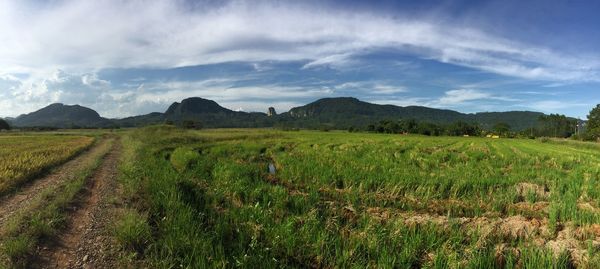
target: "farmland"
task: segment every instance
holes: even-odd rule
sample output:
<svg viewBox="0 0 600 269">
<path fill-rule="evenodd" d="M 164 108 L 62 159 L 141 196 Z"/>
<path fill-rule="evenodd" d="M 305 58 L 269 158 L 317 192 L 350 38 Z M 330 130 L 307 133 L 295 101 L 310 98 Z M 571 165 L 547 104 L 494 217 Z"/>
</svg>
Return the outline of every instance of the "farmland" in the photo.
<svg viewBox="0 0 600 269">
<path fill-rule="evenodd" d="M 52 167 L 64 162 L 91 145 L 94 141 L 94 137 L 82 136 L 73 136 L 39 135 L 7 136 L 0 136 L 0 169 L 0 194 L 5 192 L 26 181 Z"/>
<path fill-rule="evenodd" d="M 361 134 L 338 132 L 285 132 L 260 130 L 186 131 L 154 127 L 130 133 L 125 139 L 127 147 L 122 183 L 131 208 L 120 220 L 120 242 L 130 251 L 141 253 L 152 267 L 169 267 L 180 265 L 187 267 L 345 267 L 504 268 L 597 267 L 599 261 L 596 252 L 599 246 L 600 230 L 599 190 L 600 154 L 596 145 L 559 140 L 526 140 Z"/>
<path fill-rule="evenodd" d="M 348 267 L 391 268 L 597 268 L 600 264 L 600 146 L 594 143 L 547 139 L 528 140 L 469 137 L 431 137 L 408 135 L 254 129 L 185 130 L 170 126 L 152 126 L 110 134 L 73 132 L 68 135 L 36 135 L 4 138 L 13 140 L 9 145 L 33 151 L 52 145 L 67 145 L 75 151 L 77 141 L 90 148 L 45 177 L 31 179 L 31 186 L 0 201 L 0 267 L 45 267 L 77 268 L 84 263 L 94 266 L 162 268 L 212 268 L 216 267 L 267 268 L 343 268 Z"/>
</svg>

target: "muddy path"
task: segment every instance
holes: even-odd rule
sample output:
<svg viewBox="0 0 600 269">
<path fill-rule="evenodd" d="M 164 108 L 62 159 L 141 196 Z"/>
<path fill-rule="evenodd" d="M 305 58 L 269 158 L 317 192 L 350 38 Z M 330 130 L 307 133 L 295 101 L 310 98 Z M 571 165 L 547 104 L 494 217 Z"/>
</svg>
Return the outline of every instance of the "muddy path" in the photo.
<svg viewBox="0 0 600 269">
<path fill-rule="evenodd" d="M 117 140 L 101 164 L 88 179 L 84 188 L 78 196 L 73 207 L 69 210 L 66 229 L 56 237 L 47 240 L 39 246 L 38 255 L 33 263 L 31 268 L 116 268 L 115 241 L 109 234 L 111 215 L 115 206 L 113 200 L 117 187 L 116 178 L 118 174 L 118 163 L 120 159 L 121 151 L 121 142 Z"/>
<path fill-rule="evenodd" d="M 59 185 L 66 181 L 74 178 L 81 171 L 93 165 L 96 160 L 106 153 L 111 143 L 110 139 L 102 139 L 90 149 L 62 165 L 52 170 L 49 174 L 24 185 L 14 192 L 6 195 L 0 198 L 0 230 L 8 220 L 18 212 L 29 207 L 30 203 L 34 201 L 42 192 L 50 187 Z"/>
</svg>

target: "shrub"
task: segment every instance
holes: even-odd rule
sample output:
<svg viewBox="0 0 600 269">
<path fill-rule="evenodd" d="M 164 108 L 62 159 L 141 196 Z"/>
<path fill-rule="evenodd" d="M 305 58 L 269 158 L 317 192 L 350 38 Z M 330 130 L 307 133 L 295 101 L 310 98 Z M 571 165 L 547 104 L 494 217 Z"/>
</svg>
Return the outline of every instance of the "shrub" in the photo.
<svg viewBox="0 0 600 269">
<path fill-rule="evenodd" d="M 0 130 L 10 130 L 10 126 L 5 120 L 1 119 L 0 120 Z"/>
<path fill-rule="evenodd" d="M 175 149 L 171 155 L 170 159 L 171 163 L 176 170 L 180 172 L 182 172 L 190 166 L 191 162 L 195 160 L 200 156 L 199 153 L 191 148 L 187 147 L 181 147 L 176 149 Z"/>
<path fill-rule="evenodd" d="M 146 217 L 133 210 L 129 210 L 124 212 L 120 219 L 116 222 L 114 232 L 116 237 L 120 244 L 127 249 L 141 252 L 146 244 L 151 240 L 151 229 L 146 220 Z"/>
</svg>

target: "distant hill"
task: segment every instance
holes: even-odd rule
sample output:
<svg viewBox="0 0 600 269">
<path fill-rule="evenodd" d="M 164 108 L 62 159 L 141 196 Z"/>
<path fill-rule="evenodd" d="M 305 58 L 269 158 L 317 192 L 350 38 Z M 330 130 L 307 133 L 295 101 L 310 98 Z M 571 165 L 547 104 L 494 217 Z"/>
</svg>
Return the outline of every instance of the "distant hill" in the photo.
<svg viewBox="0 0 600 269">
<path fill-rule="evenodd" d="M 165 121 L 164 114 L 159 112 L 154 112 L 148 114 L 129 117 L 121 119 L 114 119 L 115 124 L 122 127 L 133 127 L 144 126 L 153 124 L 162 123 Z"/>
<path fill-rule="evenodd" d="M 491 129 L 496 124 L 501 122 L 509 124 L 514 131 L 519 131 L 534 127 L 539 124 L 539 118 L 545 114 L 540 112 L 524 111 L 510 111 L 508 112 L 482 112 L 468 115 L 471 120 L 480 124 L 482 128 L 487 129 Z"/>
<path fill-rule="evenodd" d="M 203 127 L 214 128 L 243 127 L 271 127 L 274 123 L 273 118 L 268 117 L 265 113 L 258 113 L 236 112 L 223 107 L 214 101 L 197 97 L 193 97 L 182 100 L 181 103 L 177 102 L 171 104 L 165 113 L 153 113 L 145 115 L 126 118 L 114 121 L 119 125 L 125 127 L 129 127 L 142 126 L 150 124 L 162 123 L 169 121 L 177 124 L 181 124 L 185 121 L 194 121 L 199 122 Z"/>
<path fill-rule="evenodd" d="M 310 126 L 315 127 L 321 125 L 327 125 L 336 128 L 361 127 L 382 120 L 412 119 L 439 124 L 446 124 L 458 121 L 462 121 L 474 123 L 478 123 L 485 129 L 490 129 L 496 124 L 502 122 L 509 124 L 513 130 L 518 131 L 536 126 L 539 118 L 544 113 L 525 111 L 497 112 L 484 112 L 473 114 L 467 114 L 445 109 L 438 109 L 419 106 L 409 106 L 403 107 L 391 105 L 381 105 L 364 102 L 352 97 L 342 97 L 338 98 L 324 98 L 300 107 L 292 108 L 286 115 L 295 119 L 294 125 L 299 126 Z"/>
<path fill-rule="evenodd" d="M 324 98 L 300 107 L 293 108 L 287 113 L 282 114 L 296 119 L 296 125 L 300 126 L 305 125 L 328 125 L 335 128 L 362 127 L 366 125 L 380 120 L 391 119 L 413 119 L 421 121 L 426 121 L 434 123 L 447 123 L 462 120 L 469 120 L 466 115 L 455 111 L 416 106 L 411 106 L 403 107 L 391 105 L 379 105 L 366 102 L 350 97 L 341 97 L 337 98 Z"/>
<path fill-rule="evenodd" d="M 44 127 L 67 128 L 105 127 L 111 126 L 112 124 L 111 120 L 103 118 L 95 111 L 89 108 L 76 105 L 66 105 L 59 103 L 55 103 L 31 113 L 22 115 L 10 121 L 15 127 Z"/>
<path fill-rule="evenodd" d="M 303 106 L 293 108 L 288 112 L 276 115 L 269 116 L 265 113 L 248 112 L 237 112 L 223 107 L 214 101 L 197 97 L 193 97 L 171 104 L 164 113 L 158 112 L 120 119 L 104 119 L 94 110 L 77 105 L 53 104 L 34 112 L 11 119 L 10 123 L 16 127 L 51 127 L 62 128 L 85 127 L 108 127 L 112 126 L 133 127 L 168 122 L 181 124 L 185 121 L 195 121 L 207 128 L 246 127 L 281 127 L 318 128 L 324 126 L 337 129 L 345 129 L 351 127 L 363 128 L 368 125 L 383 120 L 389 120 L 412 119 L 439 124 L 447 124 L 458 121 L 462 121 L 479 124 L 485 129 L 490 129 L 497 123 L 503 122 L 509 124 L 515 132 L 537 126 L 539 117 L 544 113 L 525 111 L 497 112 L 484 112 L 472 114 L 461 113 L 457 111 L 416 106 L 403 107 L 391 105 L 381 105 L 364 102 L 352 97 L 324 98 Z"/>
<path fill-rule="evenodd" d="M 185 99 L 180 103 L 176 102 L 171 105 L 164 114 L 167 117 L 172 117 L 177 119 L 183 117 L 190 115 L 213 114 L 234 114 L 235 112 L 231 110 L 224 108 L 214 101 L 197 97 L 193 97 Z"/>
</svg>

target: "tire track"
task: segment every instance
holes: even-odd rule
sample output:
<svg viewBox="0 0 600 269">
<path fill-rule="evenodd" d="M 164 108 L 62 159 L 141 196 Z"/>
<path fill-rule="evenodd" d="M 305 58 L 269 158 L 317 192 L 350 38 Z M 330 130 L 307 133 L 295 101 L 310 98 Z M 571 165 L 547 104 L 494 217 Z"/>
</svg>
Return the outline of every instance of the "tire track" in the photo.
<svg viewBox="0 0 600 269">
<path fill-rule="evenodd" d="M 115 144 L 102 163 L 89 179 L 76 202 L 76 206 L 70 214 L 66 230 L 60 235 L 44 246 L 39 247 L 37 261 L 33 264 L 33 268 L 114 268 L 117 255 L 113 255 L 116 250 L 115 243 L 111 236 L 107 233 L 107 226 L 109 226 L 111 205 L 109 200 L 116 190 L 116 178 L 118 174 L 118 164 L 121 152 L 120 141 L 115 141 Z"/>
</svg>

